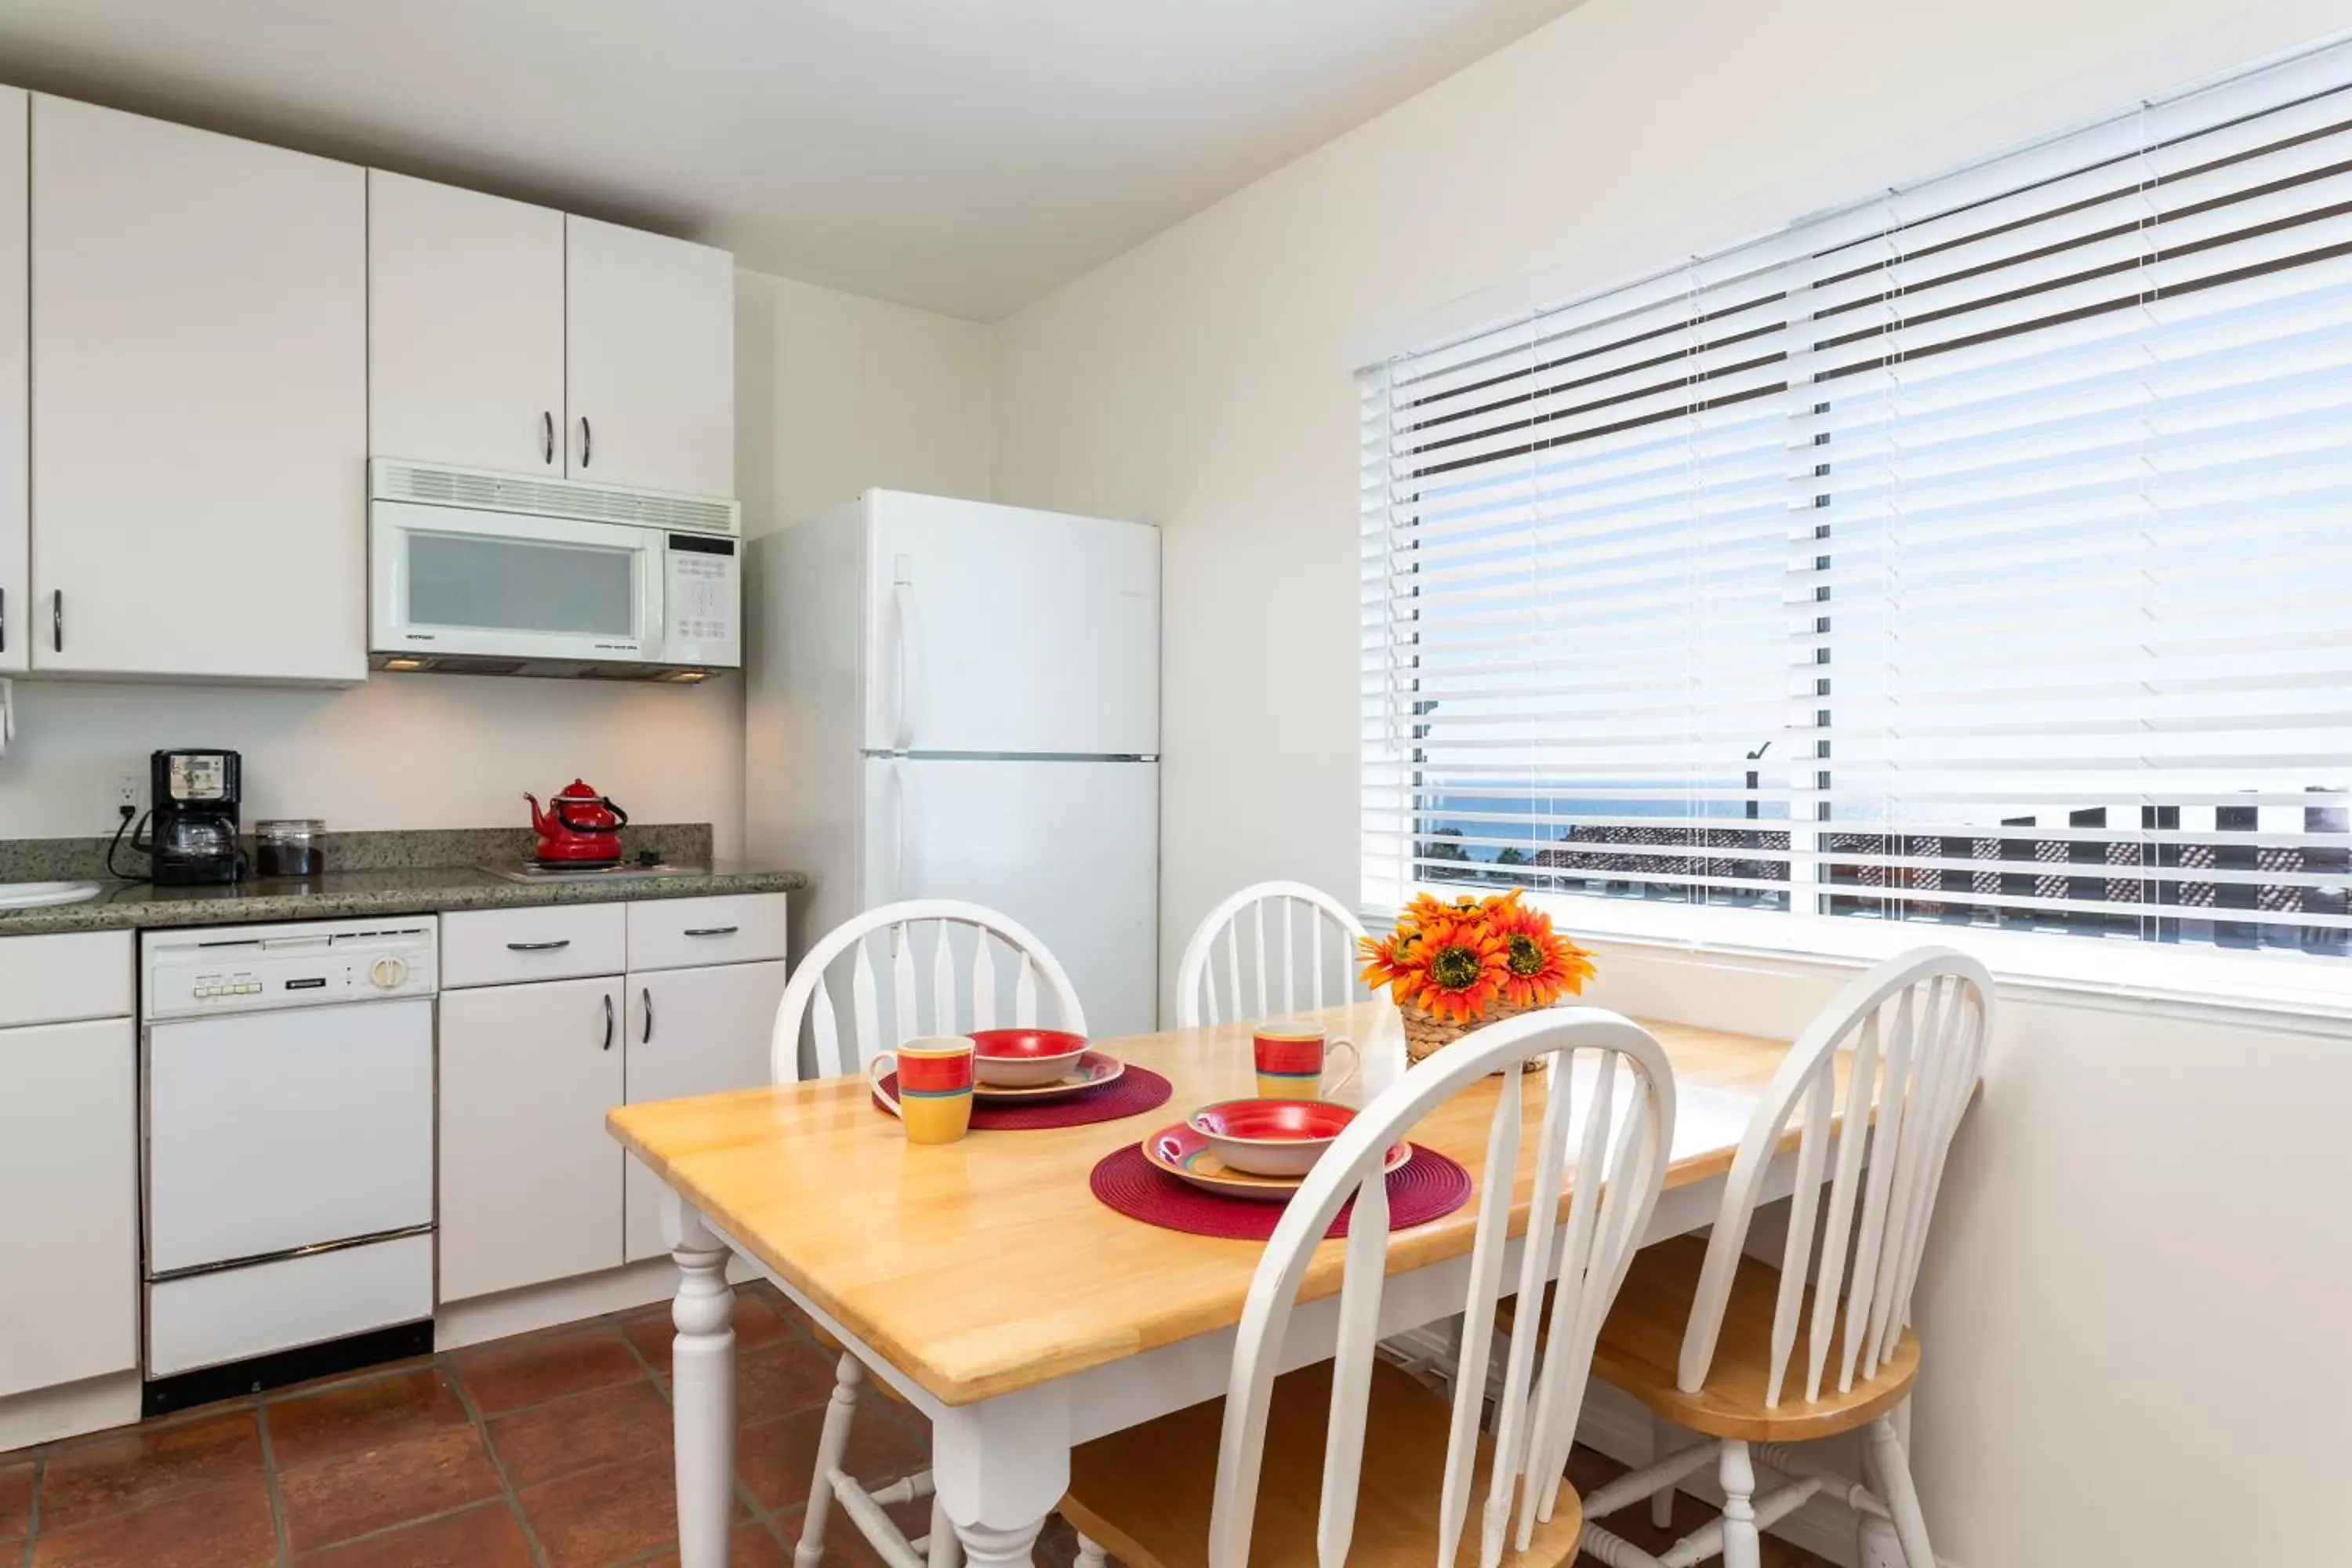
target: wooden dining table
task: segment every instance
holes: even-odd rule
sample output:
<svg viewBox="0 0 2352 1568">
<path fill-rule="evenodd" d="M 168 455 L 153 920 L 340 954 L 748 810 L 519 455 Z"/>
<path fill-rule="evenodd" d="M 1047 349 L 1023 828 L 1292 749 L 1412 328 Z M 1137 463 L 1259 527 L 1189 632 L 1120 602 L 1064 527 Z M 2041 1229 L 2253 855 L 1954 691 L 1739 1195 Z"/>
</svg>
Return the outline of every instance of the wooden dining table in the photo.
<svg viewBox="0 0 2352 1568">
<path fill-rule="evenodd" d="M 912 1146 L 856 1077 L 624 1106 L 608 1114 L 609 1131 L 670 1188 L 667 1222 L 679 1276 L 674 1386 L 680 1568 L 723 1568 L 733 1507 L 733 1351 L 728 1265 L 738 1257 L 773 1282 L 931 1421 L 938 1499 L 975 1568 L 1030 1563 L 1033 1545 L 1066 1489 L 1073 1447 L 1223 1394 L 1242 1308 L 1263 1244 L 1181 1234 L 1118 1214 L 1093 1196 L 1088 1177 L 1097 1162 L 1212 1102 L 1255 1092 L 1247 1023 L 1096 1041 L 1097 1047 L 1170 1079 L 1174 1097 L 1161 1110 L 1116 1121 L 1047 1131 L 977 1131 L 950 1145 Z M 1666 1184 L 1645 1241 L 1710 1224 L 1736 1148 L 1789 1042 L 1651 1021 L 1675 1070 L 1677 1110 Z M 1381 1307 L 1384 1336 L 1426 1327 L 1462 1311 L 1478 1199 L 1448 1215 L 1392 1235 Z M 1332 1098 L 1360 1104 L 1407 1069 L 1401 1021 L 1384 996 L 1318 1015 L 1361 1053 L 1360 1078 Z M 1331 1355 L 1343 1244 L 1327 1242 L 1310 1270 L 1284 1347 L 1286 1367 Z M 1465 1164 L 1480 1188 L 1497 1079 L 1435 1110 L 1411 1136 Z M 1514 1237 L 1524 1234 L 1533 1185 L 1531 1135 L 1515 1180 Z M 1793 1158 L 1784 1152 L 1769 1185 L 1784 1195 L 1793 1181 Z M 1540 1090 L 1525 1097 L 1530 1129 L 1543 1114 Z"/>
</svg>

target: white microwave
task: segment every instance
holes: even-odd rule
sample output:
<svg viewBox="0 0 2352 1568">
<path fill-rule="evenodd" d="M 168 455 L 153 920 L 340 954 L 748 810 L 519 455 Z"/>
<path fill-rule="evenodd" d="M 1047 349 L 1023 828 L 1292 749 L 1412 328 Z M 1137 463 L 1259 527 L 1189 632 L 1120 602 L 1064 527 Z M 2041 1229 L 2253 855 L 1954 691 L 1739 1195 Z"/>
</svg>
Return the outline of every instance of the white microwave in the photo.
<svg viewBox="0 0 2352 1568">
<path fill-rule="evenodd" d="M 734 502 L 378 458 L 370 463 L 370 658 L 373 668 L 520 675 L 577 675 L 691 681 L 741 666 L 740 506 Z"/>
</svg>

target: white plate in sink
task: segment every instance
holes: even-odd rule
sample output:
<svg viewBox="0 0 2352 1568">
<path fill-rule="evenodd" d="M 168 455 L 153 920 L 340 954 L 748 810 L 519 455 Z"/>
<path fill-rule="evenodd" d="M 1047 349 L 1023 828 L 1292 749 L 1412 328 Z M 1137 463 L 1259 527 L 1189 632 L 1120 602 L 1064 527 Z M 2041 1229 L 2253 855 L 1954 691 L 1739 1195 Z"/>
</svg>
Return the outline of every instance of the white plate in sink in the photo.
<svg viewBox="0 0 2352 1568">
<path fill-rule="evenodd" d="M 24 909 L 79 902 L 97 897 L 102 889 L 99 884 L 90 882 L 40 881 L 37 882 L 0 883 L 0 910 Z"/>
</svg>

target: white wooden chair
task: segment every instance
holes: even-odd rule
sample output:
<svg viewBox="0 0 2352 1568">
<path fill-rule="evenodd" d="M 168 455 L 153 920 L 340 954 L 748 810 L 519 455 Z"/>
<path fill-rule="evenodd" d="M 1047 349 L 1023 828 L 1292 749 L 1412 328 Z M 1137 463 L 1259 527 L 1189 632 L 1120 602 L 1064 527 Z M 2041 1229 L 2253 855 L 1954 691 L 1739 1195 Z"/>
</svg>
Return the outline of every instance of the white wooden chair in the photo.
<svg viewBox="0 0 2352 1568">
<path fill-rule="evenodd" d="M 1333 1005 L 1351 997 L 1349 981 L 1358 964 L 1355 939 L 1366 934 L 1362 924 L 1340 900 L 1306 883 L 1276 880 L 1250 885 L 1224 900 L 1203 919 L 1185 946 L 1177 979 L 1178 1025 L 1182 1028 L 1276 1015 L 1270 978 L 1279 971 L 1281 1013 L 1326 1006 L 1326 979 L 1337 974 L 1328 1000 Z M 1254 940 L 1246 966 L 1240 935 L 1244 924 L 1254 925 Z M 1279 964 L 1269 962 L 1269 925 L 1273 927 Z M 1244 1011 L 1244 994 L 1254 996 L 1255 1011 Z M 1326 927 L 1333 932 L 1327 959 Z M 1299 986 L 1303 955 L 1307 986 Z"/>
<path fill-rule="evenodd" d="M 1631 1021 L 1593 1008 L 1524 1015 L 1466 1036 L 1414 1067 L 1357 1117 L 1290 1202 L 1262 1257 L 1246 1300 L 1225 1397 L 1082 1446 L 1061 1510 L 1080 1531 L 1082 1568 L 1102 1568 L 1107 1552 L 1129 1568 L 1223 1568 L 1454 1563 L 1466 1541 L 1482 1567 L 1552 1568 L 1574 1558 L 1581 1509 L 1562 1479 L 1598 1332 L 1658 1199 L 1673 1134 L 1672 1072 L 1657 1042 Z M 1489 1083 L 1497 1099 L 1487 1138 L 1486 1170 L 1518 1167 L 1527 1084 L 1548 1083 L 1534 1167 L 1531 1214 L 1556 1215 L 1563 1192 L 1576 1196 L 1564 1221 L 1531 1225 L 1515 1280 L 1503 1279 L 1515 1182 L 1484 1184 L 1465 1293 L 1472 1360 L 1450 1401 L 1374 1354 L 1390 1235 L 1382 1153 L 1443 1100 Z M 1351 1195 L 1356 1203 L 1340 1275 L 1335 1358 L 1279 1377 L 1286 1327 L 1329 1221 Z M 1503 1389 L 1491 1436 L 1481 1427 L 1497 1300 L 1514 1286 L 1528 1300 L 1555 1273 L 1561 1283 L 1540 1357 L 1534 1326 L 1511 1337 L 1500 1361 Z M 1549 1079 L 1505 1070 L 1535 1060 L 1550 1068 Z"/>
<path fill-rule="evenodd" d="M 1654 1462 L 1595 1491 L 1585 1510 L 1594 1521 L 1647 1497 L 1658 1527 L 1670 1522 L 1675 1484 L 1714 1460 L 1726 1499 L 1721 1517 L 1655 1557 L 1588 1522 L 1584 1551 L 1611 1568 L 1682 1568 L 1721 1552 L 1727 1568 L 1758 1568 L 1761 1531 L 1824 1490 L 1857 1512 L 1862 1568 L 1936 1568 L 1908 1462 L 1904 1427 L 1921 1350 L 1908 1325 L 1912 1296 L 1949 1143 L 1978 1082 L 1991 1015 L 1991 982 L 1981 963 L 1948 948 L 1924 948 L 1885 962 L 1852 983 L 1802 1036 L 1766 1089 L 1737 1153 L 1710 1236 L 1679 1237 L 1643 1251 L 1600 1337 L 1594 1373 L 1647 1405 L 1654 1420 Z M 1778 1269 L 1743 1251 L 1768 1173 L 1792 1119 L 1800 1134 L 1787 1236 Z M 1866 1427 L 1860 1483 L 1792 1446 Z M 1849 1065 L 1841 1126 L 1851 1133 L 1876 1116 L 1870 1136 L 1832 1136 L 1841 1060 Z M 1753 1469 L 1758 1459 L 1788 1481 L 1759 1497 Z M 1686 1429 L 1706 1439 L 1685 1447 Z"/>
<path fill-rule="evenodd" d="M 1011 1026 L 1037 1025 L 1040 979 L 1055 1005 L 1058 1027 L 1084 1034 L 1084 1012 L 1065 970 L 1034 935 L 1002 913 L 965 901 L 926 900 L 886 905 L 846 921 L 814 944 L 791 978 L 778 1009 L 772 1038 L 772 1077 L 776 1083 L 797 1081 L 803 1025 L 811 1034 L 820 1076 L 862 1072 L 867 1060 L 902 1040 L 924 1034 L 959 1034 L 998 1026 L 1000 968 L 1009 962 L 1013 973 Z M 836 1503 L 891 1568 L 953 1568 L 961 1556 L 956 1536 L 939 1508 L 929 1471 L 869 1492 L 843 1468 L 865 1369 L 836 1340 L 820 1332 L 828 1348 L 840 1352 L 835 1386 L 824 1420 L 803 1527 L 794 1552 L 794 1568 L 820 1568 L 830 1511 Z M 929 1535 L 910 1541 L 885 1510 L 928 1496 L 934 1500 Z M 887 941 L 894 1037 L 885 1040 L 873 951 L 877 936 Z M 846 1037 L 827 982 L 827 970 L 845 960 L 850 994 Z M 959 957 L 950 935 L 971 942 L 969 959 Z M 928 932 L 929 955 L 918 956 Z"/>
</svg>

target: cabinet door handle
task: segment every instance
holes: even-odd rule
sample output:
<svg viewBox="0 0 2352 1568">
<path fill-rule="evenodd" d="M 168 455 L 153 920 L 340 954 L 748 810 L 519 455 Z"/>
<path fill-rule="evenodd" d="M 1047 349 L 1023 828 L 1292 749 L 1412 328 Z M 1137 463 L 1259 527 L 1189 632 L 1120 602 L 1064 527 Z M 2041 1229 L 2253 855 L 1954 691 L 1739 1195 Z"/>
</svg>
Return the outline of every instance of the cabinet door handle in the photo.
<svg viewBox="0 0 2352 1568">
<path fill-rule="evenodd" d="M 687 938 L 711 938 L 727 936 L 736 934 L 740 930 L 740 925 L 730 925 L 708 928 L 687 929 L 683 933 Z"/>
<path fill-rule="evenodd" d="M 530 942 L 509 942 L 506 945 L 509 950 L 519 952 L 560 951 L 571 946 L 571 939 L 559 939 L 551 941 Z"/>
<path fill-rule="evenodd" d="M 555 432 L 551 410 L 542 412 L 543 431 L 542 440 L 543 449 L 543 461 L 551 466 L 555 458 Z"/>
<path fill-rule="evenodd" d="M 53 630 L 54 650 L 62 654 L 63 647 L 63 592 L 59 589 L 53 591 Z"/>
<path fill-rule="evenodd" d="M 614 1043 L 615 1029 L 615 1016 L 612 995 L 608 991 L 602 997 L 604 1018 L 604 1031 L 602 1050 L 610 1051 Z"/>
<path fill-rule="evenodd" d="M 5 653 L 6 648 L 5 593 L 5 587 L 0 587 L 0 653 Z"/>
<path fill-rule="evenodd" d="M 582 467 L 583 470 L 590 465 L 592 459 L 593 443 L 592 430 L 589 419 L 583 416 L 580 421 L 582 432 Z"/>
<path fill-rule="evenodd" d="M 654 1035 L 654 1009 L 649 988 L 642 988 L 641 994 L 644 1014 L 644 1024 L 640 1044 L 649 1044 Z"/>
</svg>

